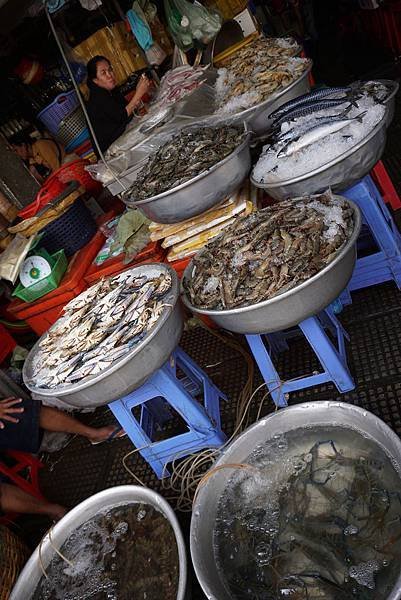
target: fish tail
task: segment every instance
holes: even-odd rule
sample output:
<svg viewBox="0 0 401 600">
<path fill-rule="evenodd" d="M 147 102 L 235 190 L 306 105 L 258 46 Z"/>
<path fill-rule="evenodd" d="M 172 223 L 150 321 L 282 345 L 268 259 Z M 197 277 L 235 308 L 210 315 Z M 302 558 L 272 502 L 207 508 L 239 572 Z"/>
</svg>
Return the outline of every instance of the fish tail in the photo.
<svg viewBox="0 0 401 600">
<path fill-rule="evenodd" d="M 364 111 L 358 115 L 357 114 L 354 118 L 360 122 L 361 123 L 362 123 L 363 117 L 367 114 L 367 110 Z"/>
</svg>

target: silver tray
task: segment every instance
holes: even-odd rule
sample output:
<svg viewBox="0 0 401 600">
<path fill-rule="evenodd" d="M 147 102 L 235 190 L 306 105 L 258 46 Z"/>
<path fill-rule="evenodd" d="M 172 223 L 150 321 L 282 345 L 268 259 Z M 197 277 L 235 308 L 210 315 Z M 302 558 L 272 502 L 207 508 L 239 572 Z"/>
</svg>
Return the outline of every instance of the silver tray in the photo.
<svg viewBox="0 0 401 600">
<path fill-rule="evenodd" d="M 368 174 L 381 157 L 384 151 L 386 140 L 387 114 L 387 108 L 383 118 L 369 134 L 347 152 L 311 172 L 303 174 L 293 179 L 267 183 L 262 183 L 255 180 L 251 174 L 250 179 L 254 186 L 265 190 L 272 197 L 279 200 L 292 197 L 317 193 L 330 187 L 335 191 L 341 191 L 348 188 Z"/>
<path fill-rule="evenodd" d="M 192 260 L 184 272 L 181 283 L 181 295 L 183 303 L 194 313 L 208 316 L 221 328 L 234 332 L 244 334 L 258 334 L 281 331 L 298 324 L 307 318 L 317 314 L 339 296 L 350 280 L 356 261 L 356 243 L 361 227 L 361 217 L 359 209 L 351 200 L 341 198 L 351 206 L 354 212 L 354 230 L 349 240 L 333 261 L 311 278 L 292 289 L 271 299 L 260 302 L 249 306 L 226 310 L 217 310 L 203 309 L 193 306 L 185 292 L 183 282 L 190 278 L 193 266 Z"/>
<path fill-rule="evenodd" d="M 147 199 L 138 201 L 124 199 L 125 204 L 132 208 L 137 208 L 151 220 L 158 223 L 166 224 L 177 223 L 198 215 L 221 203 L 239 187 L 249 173 L 251 166 L 251 159 L 249 147 L 249 135 L 246 136 L 242 143 L 228 156 L 221 161 L 192 179 L 172 189 Z"/>
<path fill-rule="evenodd" d="M 146 380 L 150 376 L 165 363 L 178 344 L 183 328 L 183 317 L 179 300 L 179 287 L 177 275 L 171 267 L 160 263 L 155 263 L 137 266 L 131 270 L 138 276 L 145 275 L 149 277 L 157 276 L 163 273 L 169 273 L 172 278 L 172 287 L 164 299 L 167 306 L 156 324 L 132 350 L 109 367 L 98 374 L 85 378 L 78 383 L 62 386 L 52 389 L 45 389 L 32 385 L 32 361 L 39 348 L 40 340 L 35 344 L 24 363 L 23 372 L 23 379 L 26 386 L 38 399 L 59 398 L 71 406 L 78 408 L 89 408 L 103 405 L 120 398 L 141 386 Z"/>
</svg>

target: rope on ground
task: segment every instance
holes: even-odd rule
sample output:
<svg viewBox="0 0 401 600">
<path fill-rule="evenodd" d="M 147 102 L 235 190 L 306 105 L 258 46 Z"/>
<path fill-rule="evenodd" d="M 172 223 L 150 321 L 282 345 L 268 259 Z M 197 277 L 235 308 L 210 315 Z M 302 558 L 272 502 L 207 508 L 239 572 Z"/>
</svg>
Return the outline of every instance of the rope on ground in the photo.
<svg viewBox="0 0 401 600">
<path fill-rule="evenodd" d="M 260 418 L 261 412 L 267 397 L 273 392 L 281 389 L 283 382 L 276 380 L 262 383 L 252 392 L 255 368 L 252 356 L 241 344 L 230 335 L 219 332 L 210 328 L 200 320 L 199 325 L 221 342 L 237 351 L 245 360 L 247 367 L 247 378 L 238 398 L 234 431 L 228 440 L 220 448 L 207 448 L 199 452 L 186 456 L 186 451 L 181 451 L 175 455 L 168 468 L 167 462 L 164 467 L 164 472 L 167 476 L 162 478 L 162 490 L 174 492 L 167 498 L 179 512 L 191 512 L 194 499 L 199 490 L 214 473 L 221 469 L 212 467 L 230 442 L 249 424 L 250 414 L 250 408 L 255 397 L 261 389 L 270 384 L 277 386 L 263 395 L 256 414 L 256 421 Z M 128 458 L 141 450 L 151 448 L 153 443 L 125 454 L 123 458 L 123 466 L 136 482 L 143 486 L 145 485 L 127 464 Z M 226 465 L 231 468 L 249 468 L 249 465 L 242 464 L 236 465 Z"/>
</svg>

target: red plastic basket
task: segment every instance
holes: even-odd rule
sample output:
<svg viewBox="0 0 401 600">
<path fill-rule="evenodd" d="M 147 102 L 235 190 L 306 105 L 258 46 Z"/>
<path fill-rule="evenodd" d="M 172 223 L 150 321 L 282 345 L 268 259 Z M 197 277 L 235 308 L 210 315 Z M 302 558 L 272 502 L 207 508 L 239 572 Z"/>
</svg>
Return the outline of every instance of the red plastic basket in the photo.
<svg viewBox="0 0 401 600">
<path fill-rule="evenodd" d="M 46 181 L 38 193 L 34 201 L 18 212 L 18 216 L 25 219 L 35 216 L 37 212 L 49 202 L 63 192 L 67 185 L 58 179 L 52 179 Z"/>
<path fill-rule="evenodd" d="M 102 183 L 95 181 L 85 169 L 85 166 L 91 164 L 87 161 L 82 159 L 78 159 L 74 161 L 66 163 L 51 175 L 49 179 L 45 183 L 47 184 L 55 178 L 63 183 L 68 183 L 73 180 L 78 181 L 86 190 L 88 192 L 95 195 L 99 194 L 102 189 Z"/>
</svg>

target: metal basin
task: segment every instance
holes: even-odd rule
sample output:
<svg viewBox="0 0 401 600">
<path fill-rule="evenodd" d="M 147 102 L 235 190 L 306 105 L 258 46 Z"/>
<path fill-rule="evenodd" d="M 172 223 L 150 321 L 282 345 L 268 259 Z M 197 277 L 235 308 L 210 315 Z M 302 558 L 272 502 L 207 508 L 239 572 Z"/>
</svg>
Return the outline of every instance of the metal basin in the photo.
<svg viewBox="0 0 401 600">
<path fill-rule="evenodd" d="M 183 281 L 188 280 L 192 271 L 192 260 L 185 270 L 181 283 L 181 293 L 183 302 L 192 312 L 208 316 L 220 327 L 233 332 L 244 334 L 257 334 L 281 331 L 298 324 L 305 319 L 316 314 L 330 304 L 344 289 L 351 278 L 356 259 L 356 242 L 361 226 L 361 217 L 359 209 L 353 202 L 344 198 L 351 206 L 354 212 L 354 231 L 347 243 L 332 262 L 311 278 L 289 291 L 268 300 L 249 306 L 226 310 L 213 310 L 201 309 L 192 305 L 184 290 Z"/>
<path fill-rule="evenodd" d="M 229 156 L 196 177 L 172 189 L 147 199 L 135 202 L 132 198 L 124 201 L 127 206 L 141 210 L 149 219 L 158 223 L 166 224 L 177 223 L 198 215 L 221 203 L 239 187 L 249 173 L 251 166 L 251 159 L 249 147 L 249 134 L 244 140 Z"/>
<path fill-rule="evenodd" d="M 314 170 L 289 180 L 267 183 L 262 183 L 255 180 L 251 174 L 250 178 L 254 186 L 265 190 L 272 197 L 279 200 L 304 195 L 317 193 L 330 187 L 337 192 L 347 189 L 368 174 L 381 157 L 384 151 L 386 140 L 387 108 L 383 118 L 369 134 L 347 152 Z"/>
<path fill-rule="evenodd" d="M 177 545 L 179 562 L 179 580 L 177 600 L 182 600 L 186 599 L 187 577 L 187 561 L 185 545 L 181 530 L 173 510 L 165 500 L 157 493 L 145 487 L 126 485 L 111 488 L 100 492 L 85 500 L 73 509 L 53 527 L 51 534 L 51 540 L 54 546 L 59 549 L 68 538 L 74 530 L 101 511 L 104 511 L 116 505 L 121 505 L 133 503 L 146 503 L 162 513 L 169 522 L 174 532 Z M 10 600 L 29 600 L 41 578 L 43 574 L 40 567 L 38 546 L 27 562 L 16 583 L 11 593 Z M 56 554 L 47 534 L 41 544 L 41 559 L 45 569 Z M 135 577 L 135 572 L 131 575 Z"/>
<path fill-rule="evenodd" d="M 115 361 L 111 366 L 98 374 L 88 377 L 77 383 L 53 389 L 45 389 L 37 387 L 28 382 L 32 379 L 32 363 L 34 355 L 38 352 L 40 339 L 28 355 L 23 368 L 23 377 L 25 384 L 31 392 L 35 393 L 37 399 L 59 398 L 71 406 L 78 408 L 88 408 L 104 405 L 125 395 L 142 385 L 146 379 L 164 364 L 178 344 L 183 330 L 183 317 L 179 299 L 179 287 L 177 275 L 171 267 L 159 263 L 142 265 L 131 270 L 138 275 L 157 276 L 163 273 L 169 273 L 172 278 L 172 285 L 171 289 L 164 299 L 166 306 L 155 326 L 133 349 L 120 360 Z"/>
<path fill-rule="evenodd" d="M 331 401 L 320 401 L 301 404 L 282 409 L 262 419 L 250 427 L 230 444 L 214 466 L 243 463 L 256 446 L 273 437 L 305 425 L 330 425 L 334 423 L 339 426 L 351 427 L 368 436 L 381 445 L 394 460 L 393 464 L 399 474 L 401 470 L 401 443 L 399 438 L 385 423 L 369 412 L 351 404 Z M 213 534 L 218 504 L 227 484 L 233 473 L 231 469 L 220 469 L 200 490 L 193 507 L 190 539 L 191 555 L 197 577 L 207 598 L 211 600 L 230 600 L 231 597 L 221 580 L 217 569 L 214 553 Z M 387 600 L 398 600 L 401 595 L 401 573 L 399 578 Z"/>
<path fill-rule="evenodd" d="M 386 105 L 388 110 L 387 117 L 387 127 L 390 125 L 394 117 L 395 109 L 395 105 L 396 95 L 399 89 L 399 83 L 394 80 L 380 79 L 376 80 L 377 81 L 383 84 L 388 87 L 391 91 L 389 95 L 384 102 Z"/>
<path fill-rule="evenodd" d="M 262 136 L 269 131 L 273 121 L 267 117 L 274 111 L 285 103 L 297 97 L 310 91 L 309 74 L 312 68 L 312 64 L 308 68 L 300 77 L 285 88 L 273 94 L 263 102 L 259 104 L 234 115 L 229 116 L 236 122 L 243 122 L 247 124 L 248 129 L 254 133 L 256 137 Z"/>
</svg>

